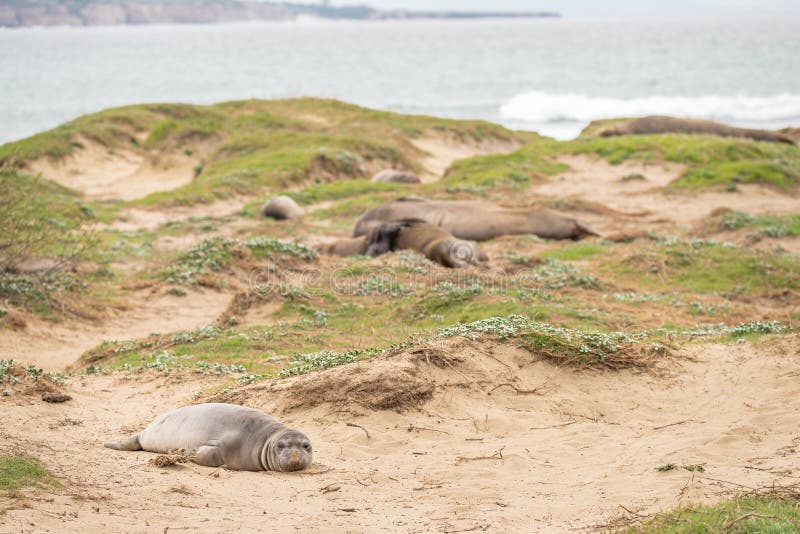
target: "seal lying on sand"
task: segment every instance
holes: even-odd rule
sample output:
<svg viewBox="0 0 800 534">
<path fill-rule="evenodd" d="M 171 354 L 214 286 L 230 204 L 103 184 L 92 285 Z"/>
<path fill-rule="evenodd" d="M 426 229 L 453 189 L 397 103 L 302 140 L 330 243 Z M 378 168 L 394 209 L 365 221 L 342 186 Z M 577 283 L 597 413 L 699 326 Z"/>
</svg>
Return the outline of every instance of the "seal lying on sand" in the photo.
<svg viewBox="0 0 800 534">
<path fill-rule="evenodd" d="M 708 120 L 690 119 L 685 119 L 666 116 L 649 116 L 643 118 L 635 119 L 599 132 L 599 135 L 604 137 L 625 135 L 678 133 L 683 134 L 706 134 L 724 137 L 750 138 L 755 140 L 795 144 L 791 137 L 779 133 L 755 129 L 738 128 Z"/>
<path fill-rule="evenodd" d="M 393 169 L 387 169 L 377 173 L 371 178 L 371 182 L 398 183 L 406 183 L 408 184 L 421 182 L 420 178 L 413 173 L 400 171 Z"/>
<path fill-rule="evenodd" d="M 206 403 L 181 408 L 158 417 L 142 431 L 134 434 L 128 439 L 105 443 L 106 447 L 118 450 L 136 451 L 141 450 L 160 453 L 167 453 L 180 449 L 195 455 L 194 462 L 200 465 L 212 467 L 224 466 L 233 470 L 259 471 L 263 470 L 282 471 L 296 471 L 308 468 L 312 462 L 312 449 L 309 439 L 301 432 L 287 428 L 275 419 L 258 410 L 237 405 L 218 403 Z"/>
<path fill-rule="evenodd" d="M 279 220 L 285 220 L 299 218 L 302 214 L 302 210 L 293 199 L 287 196 L 281 195 L 272 198 L 264 204 L 261 210 L 262 216 Z"/>
<path fill-rule="evenodd" d="M 384 222 L 414 219 L 423 220 L 448 232 L 456 238 L 474 241 L 485 241 L 502 235 L 521 234 L 534 234 L 544 238 L 561 239 L 579 239 L 588 235 L 599 235 L 582 221 L 560 215 L 547 209 L 519 208 L 504 208 L 486 202 L 468 201 L 449 201 L 429 200 L 417 197 L 408 197 L 381 205 L 366 212 L 356 223 L 353 234 L 354 237 L 365 235 Z"/>
</svg>

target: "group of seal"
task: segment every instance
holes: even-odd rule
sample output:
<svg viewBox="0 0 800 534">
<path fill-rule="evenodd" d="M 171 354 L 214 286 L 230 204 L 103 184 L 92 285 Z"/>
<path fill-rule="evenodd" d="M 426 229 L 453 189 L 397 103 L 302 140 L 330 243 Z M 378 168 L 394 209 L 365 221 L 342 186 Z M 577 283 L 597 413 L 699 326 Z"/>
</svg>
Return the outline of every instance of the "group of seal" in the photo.
<svg viewBox="0 0 800 534">
<path fill-rule="evenodd" d="M 444 229 L 420 219 L 402 219 L 373 225 L 368 233 L 356 237 L 340 240 L 322 247 L 322 252 L 341 256 L 362 255 L 373 257 L 397 250 L 413 250 L 423 255 L 430 260 L 446 267 L 455 268 L 464 267 L 488 261 L 488 257 L 470 241 L 458 239 Z"/>
<path fill-rule="evenodd" d="M 323 246 L 320 252 L 342 256 L 363 255 L 376 256 L 397 250 L 415 250 L 435 262 L 447 267 L 462 267 L 487 261 L 487 257 L 470 241 L 486 241 L 502 235 L 531 234 L 552 239 L 577 239 L 598 234 L 582 221 L 561 215 L 547 209 L 529 208 L 506 208 L 488 202 L 432 200 L 414 196 L 409 196 L 380 205 L 367 211 L 356 222 L 352 238 L 343 239 Z M 281 196 L 270 199 L 261 210 L 265 216 L 280 219 L 295 219 L 301 211 L 290 197 Z"/>
<path fill-rule="evenodd" d="M 117 450 L 170 453 L 180 449 L 193 456 L 194 463 L 210 467 L 224 466 L 229 469 L 251 471 L 296 471 L 308 468 L 313 460 L 313 451 L 309 438 L 301 432 L 288 428 L 272 417 L 256 409 L 231 404 L 217 403 L 206 403 L 180 408 L 157 417 L 143 430 L 126 439 L 105 443 L 106 447 Z"/>
<path fill-rule="evenodd" d="M 372 228 L 386 222 L 413 219 L 422 220 L 441 228 L 456 238 L 477 241 L 486 241 L 503 235 L 532 234 L 545 238 L 556 239 L 580 239 L 584 236 L 599 235 L 582 221 L 561 215 L 547 209 L 529 208 L 506 208 L 488 202 L 476 201 L 454 201 L 432 200 L 419 197 L 405 197 L 376 207 L 368 211 L 358 219 L 353 232 L 354 237 L 368 234 Z"/>
</svg>

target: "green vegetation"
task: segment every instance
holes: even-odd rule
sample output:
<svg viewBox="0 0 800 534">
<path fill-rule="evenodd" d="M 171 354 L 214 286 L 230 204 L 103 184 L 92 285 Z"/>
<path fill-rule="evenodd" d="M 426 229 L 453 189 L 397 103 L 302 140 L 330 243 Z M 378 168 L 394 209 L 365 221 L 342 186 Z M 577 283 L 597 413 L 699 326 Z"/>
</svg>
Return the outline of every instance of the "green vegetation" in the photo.
<svg viewBox="0 0 800 534">
<path fill-rule="evenodd" d="M 296 99 L 277 101 L 236 101 L 207 106 L 176 104 L 150 104 L 116 108 L 84 116 L 47 132 L 0 147 L 0 167 L 21 168 L 28 162 L 41 158 L 59 160 L 84 147 L 86 142 L 96 143 L 109 150 L 131 150 L 138 153 L 155 149 L 188 153 L 202 152 L 202 159 L 192 183 L 172 191 L 153 194 L 134 203 L 148 205 L 160 203 L 185 204 L 208 202 L 232 195 L 272 192 L 297 184 L 319 184 L 368 177 L 368 170 L 396 166 L 418 170 L 421 152 L 408 141 L 429 132 L 478 141 L 486 138 L 513 139 L 516 135 L 498 126 L 480 121 L 460 121 L 421 116 L 408 116 L 366 109 L 332 100 Z M 349 194 L 346 186 L 337 185 L 330 191 L 316 191 L 316 199 L 329 193 L 334 199 Z M 369 186 L 368 191 L 393 189 L 385 184 Z"/>
<path fill-rule="evenodd" d="M 800 149 L 781 143 L 760 142 L 741 139 L 722 138 L 704 135 L 642 135 L 611 137 L 584 137 L 564 144 L 565 151 L 576 153 L 594 153 L 606 158 L 611 164 L 618 164 L 630 158 L 651 161 L 667 161 L 685 164 L 689 167 L 683 176 L 671 186 L 675 189 L 683 189 L 741 183 L 763 183 L 783 190 L 796 189 L 800 181 Z"/>
<path fill-rule="evenodd" d="M 760 253 L 747 249 L 706 240 L 683 241 L 668 239 L 638 249 L 636 253 L 613 258 L 601 267 L 602 272 L 619 279 L 634 281 L 639 287 L 662 290 L 672 290 L 679 288 L 698 293 L 743 294 L 756 294 L 778 287 L 795 290 L 800 288 L 800 274 L 797 260 L 791 256 Z"/>
<path fill-rule="evenodd" d="M 220 272 L 225 268 L 230 266 L 236 256 L 242 257 L 245 249 L 249 250 L 253 257 L 258 259 L 267 258 L 279 258 L 287 255 L 307 260 L 317 257 L 317 252 L 301 244 L 286 242 L 261 236 L 250 238 L 244 241 L 228 238 L 212 238 L 190 248 L 178 258 L 175 264 L 167 268 L 162 274 L 163 279 L 172 283 L 194 285 L 199 283 L 198 277 Z"/>
<path fill-rule="evenodd" d="M 11 170 L 0 170 L 0 226 L 3 230 L 0 234 L 0 299 L 10 304 L 44 314 L 52 313 L 64 296 L 81 287 L 81 283 L 76 277 L 60 270 L 89 258 L 97 243 L 95 235 L 81 226 L 95 218 L 92 210 L 81 202 L 77 193 L 48 180 Z"/>
<path fill-rule="evenodd" d="M 762 215 L 758 216 L 739 211 L 731 211 L 723 214 L 720 226 L 724 229 L 732 230 L 751 227 L 757 229 L 759 234 L 770 237 L 796 237 L 800 236 L 800 214 L 784 215 Z"/>
<path fill-rule="evenodd" d="M 493 155 L 474 157 L 456 162 L 448 171 L 443 183 L 447 186 L 495 187 L 502 186 L 519 189 L 525 187 L 547 175 L 551 175 L 568 170 L 565 165 L 553 161 L 553 157 L 560 152 L 559 143 L 547 138 L 531 135 L 529 142 L 518 150 L 508 155 Z"/>
<path fill-rule="evenodd" d="M 94 219 L 90 208 L 82 203 L 77 193 L 45 179 L 11 170 L 0 170 L 0 227 L 4 228 L 0 236 L 0 271 L 8 270 L 25 261 L 45 257 L 52 258 L 61 262 L 69 262 L 85 254 L 92 242 L 87 232 L 81 230 L 81 225 Z"/>
<path fill-rule="evenodd" d="M 499 316 L 519 315 L 562 327 L 592 332 L 635 331 L 666 326 L 681 330 L 706 321 L 735 323 L 748 319 L 747 299 L 764 298 L 776 289 L 792 292 L 800 287 L 796 256 L 771 254 L 711 241 L 653 237 L 630 244 L 599 241 L 565 243 L 518 237 L 509 249 L 487 243 L 493 262 L 505 279 L 498 284 L 496 273 L 478 272 L 460 281 L 409 251 L 380 258 L 318 259 L 314 251 L 292 239 L 347 233 L 357 216 L 378 203 L 407 194 L 453 198 L 481 196 L 507 202 L 536 182 L 566 169 L 558 157 L 573 154 L 597 154 L 616 164 L 631 158 L 685 163 L 684 185 L 760 180 L 767 175 L 742 170 L 767 165 L 794 180 L 800 167 L 797 147 L 745 140 L 679 135 L 592 138 L 587 131 L 580 139 L 562 142 L 477 121 L 458 121 L 374 111 L 331 100 L 297 99 L 277 101 L 239 101 L 207 106 L 151 104 L 113 109 L 82 117 L 49 132 L 0 147 L 4 179 L 19 189 L 20 205 L 59 239 L 42 246 L 43 256 L 68 257 L 74 250 L 60 241 L 77 235 L 90 223 L 121 223 L 92 232 L 97 246 L 83 257 L 75 272 L 56 272 L 35 276 L 0 271 L 0 325 L 7 326 L 19 307 L 56 317 L 77 299 L 124 303 L 130 289 L 146 285 L 161 293 L 191 299 L 199 285 L 220 289 L 240 287 L 244 276 L 257 271 L 272 279 L 253 290 L 268 291 L 280 309 L 269 327 L 241 327 L 238 322 L 246 308 L 219 320 L 232 331 L 192 343 L 146 347 L 112 356 L 113 365 L 139 366 L 155 362 L 153 351 L 167 350 L 177 363 L 190 367 L 199 362 L 247 366 L 248 370 L 275 371 L 295 355 L 331 350 L 339 353 L 402 342 L 409 334 Z M 111 152 L 178 154 L 197 159 L 197 179 L 183 187 L 130 202 L 83 202 L 75 192 L 22 173 L 24 165 L 42 156 L 57 159 L 97 144 Z M 441 182 L 417 185 L 370 183 L 371 172 L 391 165 L 419 172 L 425 155 L 412 141 L 432 135 L 467 141 L 507 141 L 521 147 L 510 154 L 473 157 L 455 162 Z M 172 212 L 172 205 L 214 201 L 240 193 L 247 195 L 241 211 L 224 217 L 191 217 L 126 231 L 123 218 L 151 208 Z M 798 216 L 756 216 L 732 211 L 720 217 L 723 228 L 751 228 L 766 235 L 793 237 L 800 233 Z M 309 208 L 309 216 L 292 222 L 241 219 L 255 216 L 264 197 L 283 192 Z M 583 210 L 574 199 L 553 199 L 547 206 L 557 210 Z M 302 270 L 318 272 L 321 284 L 307 288 L 305 277 L 292 274 Z M 791 312 L 776 311 L 766 318 L 792 322 Z M 324 324 L 300 308 L 312 308 L 326 318 Z M 342 289 L 328 279 L 348 275 Z M 712 177 L 691 181 L 705 172 Z"/>
<path fill-rule="evenodd" d="M 484 192 L 486 187 L 505 187 L 511 189 L 526 187 L 529 183 L 566 170 L 565 166 L 556 161 L 557 156 L 565 154 L 597 154 L 613 164 L 619 164 L 629 159 L 652 161 L 665 161 L 685 164 L 688 168 L 679 179 L 669 186 L 674 191 L 703 187 L 723 187 L 746 183 L 761 183 L 783 190 L 796 190 L 800 182 L 800 149 L 786 144 L 698 135 L 642 135 L 611 137 L 592 137 L 586 134 L 575 140 L 562 142 L 530 135 L 522 147 L 511 154 L 476 157 L 458 162 L 451 167 L 444 182 L 450 192 L 472 187 L 474 192 Z"/>
<path fill-rule="evenodd" d="M 641 525 L 622 531 L 628 534 L 640 533 L 645 534 L 709 534 L 721 532 L 736 534 L 782 534 L 800 532 L 800 500 L 797 495 L 776 494 L 771 495 L 747 496 L 739 497 L 713 505 L 702 506 L 691 505 L 666 514 L 659 514 Z"/>
<path fill-rule="evenodd" d="M 57 479 L 36 459 L 28 456 L 16 456 L 0 455 L 0 494 L 18 491 L 27 488 L 52 488 L 58 485 Z"/>
<path fill-rule="evenodd" d="M 325 330 L 341 331 L 343 321 L 350 317 L 350 330 L 372 330 L 386 319 L 372 316 L 367 328 L 352 319 L 353 305 L 342 314 L 326 312 L 304 305 L 290 304 L 301 312 L 301 319 L 293 323 L 285 322 L 269 328 L 251 327 L 237 330 L 215 326 L 169 335 L 157 335 L 141 340 L 107 342 L 83 355 L 82 361 L 96 371 L 100 363 L 127 370 L 191 368 L 204 372 L 212 365 L 231 373 L 257 372 L 265 376 L 297 374 L 333 366 L 380 354 L 391 348 L 410 345 L 419 340 L 432 340 L 459 336 L 474 340 L 482 336 L 492 336 L 502 340 L 513 339 L 541 357 L 560 362 L 586 366 L 628 367 L 649 365 L 653 358 L 663 355 L 669 350 L 663 340 L 670 336 L 688 336 L 724 335 L 739 329 L 766 332 L 782 332 L 784 327 L 776 324 L 769 329 L 763 326 L 716 327 L 698 331 L 651 330 L 634 333 L 606 332 L 559 327 L 514 315 L 475 320 L 421 333 L 388 337 L 385 345 L 342 350 L 327 348 L 332 346 L 347 347 L 350 343 L 340 338 L 332 338 Z M 493 313 L 492 307 L 482 313 Z"/>
</svg>

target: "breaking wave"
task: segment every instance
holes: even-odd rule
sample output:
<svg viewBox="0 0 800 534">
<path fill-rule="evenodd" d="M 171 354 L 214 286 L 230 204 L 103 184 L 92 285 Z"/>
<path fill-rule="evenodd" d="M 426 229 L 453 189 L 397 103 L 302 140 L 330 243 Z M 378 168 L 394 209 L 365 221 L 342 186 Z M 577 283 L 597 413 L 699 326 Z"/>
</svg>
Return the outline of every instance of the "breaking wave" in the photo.
<svg viewBox="0 0 800 534">
<path fill-rule="evenodd" d="M 785 93 L 766 97 L 757 97 L 744 95 L 728 96 L 701 96 L 697 97 L 653 96 L 627 99 L 594 97 L 578 94 L 556 94 L 534 91 L 515 96 L 500 107 L 500 117 L 507 121 L 520 121 L 534 123 L 553 123 L 576 122 L 585 123 L 599 119 L 622 117 L 634 117 L 650 115 L 668 115 L 693 118 L 702 118 L 744 123 L 785 123 L 784 125 L 800 122 L 800 94 Z"/>
</svg>

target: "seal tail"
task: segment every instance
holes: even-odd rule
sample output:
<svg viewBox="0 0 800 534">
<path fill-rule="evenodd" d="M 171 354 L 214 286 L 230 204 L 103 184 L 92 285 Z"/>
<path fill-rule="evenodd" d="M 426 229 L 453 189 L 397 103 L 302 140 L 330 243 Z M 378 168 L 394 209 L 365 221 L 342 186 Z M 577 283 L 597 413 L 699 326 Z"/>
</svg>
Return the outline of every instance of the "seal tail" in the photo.
<svg viewBox="0 0 800 534">
<path fill-rule="evenodd" d="M 140 443 L 138 438 L 139 434 L 137 433 L 126 439 L 115 441 L 106 442 L 104 445 L 105 447 L 116 450 L 131 451 L 135 451 L 142 450 L 142 447 Z"/>
</svg>

